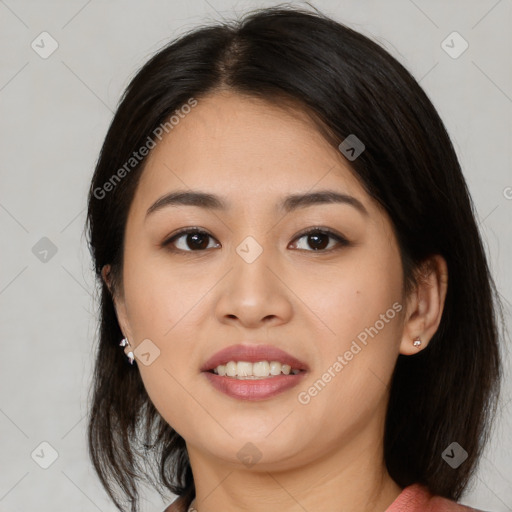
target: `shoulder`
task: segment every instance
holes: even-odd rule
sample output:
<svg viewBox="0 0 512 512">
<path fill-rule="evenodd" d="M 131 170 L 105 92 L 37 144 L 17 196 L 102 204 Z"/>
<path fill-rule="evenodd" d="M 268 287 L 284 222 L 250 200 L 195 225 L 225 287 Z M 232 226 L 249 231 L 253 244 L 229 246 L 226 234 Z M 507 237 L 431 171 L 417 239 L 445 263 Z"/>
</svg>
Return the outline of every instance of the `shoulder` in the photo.
<svg viewBox="0 0 512 512">
<path fill-rule="evenodd" d="M 419 484 L 413 484 L 401 490 L 403 491 L 388 508 L 385 512 L 485 512 L 487 511 L 478 510 L 443 497 L 431 494 L 426 486 Z"/>
</svg>

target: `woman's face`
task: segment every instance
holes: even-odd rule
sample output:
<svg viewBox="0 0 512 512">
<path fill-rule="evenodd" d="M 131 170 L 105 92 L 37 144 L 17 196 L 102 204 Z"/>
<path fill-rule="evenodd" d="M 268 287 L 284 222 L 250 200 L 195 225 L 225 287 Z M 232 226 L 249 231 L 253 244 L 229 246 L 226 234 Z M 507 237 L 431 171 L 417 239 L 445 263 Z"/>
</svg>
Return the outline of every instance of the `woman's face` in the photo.
<svg viewBox="0 0 512 512">
<path fill-rule="evenodd" d="M 325 142 L 309 119 L 299 112 L 290 113 L 262 101 L 228 93 L 218 93 L 202 99 L 150 153 L 130 209 L 126 227 L 123 270 L 124 294 L 115 301 L 119 320 L 135 354 L 137 365 L 149 396 L 161 415 L 186 440 L 189 450 L 230 464 L 259 459 L 260 467 L 276 470 L 301 464 L 349 445 L 357 437 L 368 443 L 381 439 L 390 379 L 398 354 L 407 352 L 404 332 L 401 259 L 390 221 L 352 175 L 345 157 Z M 295 384 L 272 395 L 258 395 L 262 381 L 230 379 L 229 390 L 256 394 L 242 397 L 220 391 L 201 368 L 216 352 L 236 344 L 276 346 L 307 365 L 308 370 L 297 377 L 277 377 Z M 215 208 L 210 204 L 169 204 L 147 211 L 161 197 L 174 192 L 194 192 L 215 195 L 227 208 Z M 327 192 L 353 197 L 353 201 L 285 201 L 287 197 Z M 199 228 L 205 235 L 180 235 L 164 246 L 164 242 L 184 228 Z M 304 233 L 316 227 L 327 233 L 309 236 Z"/>
</svg>

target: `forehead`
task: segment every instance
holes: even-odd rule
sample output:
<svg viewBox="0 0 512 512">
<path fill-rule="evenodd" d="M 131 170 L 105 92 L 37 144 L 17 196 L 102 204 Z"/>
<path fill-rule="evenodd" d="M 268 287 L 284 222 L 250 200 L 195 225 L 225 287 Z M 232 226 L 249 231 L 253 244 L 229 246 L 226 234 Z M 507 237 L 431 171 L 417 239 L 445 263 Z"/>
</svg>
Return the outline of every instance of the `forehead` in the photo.
<svg viewBox="0 0 512 512">
<path fill-rule="evenodd" d="M 369 199 L 342 155 L 325 140 L 315 124 L 302 110 L 286 105 L 281 106 L 256 98 L 243 96 L 230 92 L 220 92 L 197 100 L 197 105 L 181 118 L 149 154 L 138 188 L 136 199 L 147 206 L 148 202 L 173 189 L 196 189 L 207 190 L 220 195 L 228 195 L 241 202 L 260 201 L 269 203 L 286 194 L 313 191 L 317 188 L 335 188 L 341 192 L 356 195 L 367 205 Z"/>
</svg>

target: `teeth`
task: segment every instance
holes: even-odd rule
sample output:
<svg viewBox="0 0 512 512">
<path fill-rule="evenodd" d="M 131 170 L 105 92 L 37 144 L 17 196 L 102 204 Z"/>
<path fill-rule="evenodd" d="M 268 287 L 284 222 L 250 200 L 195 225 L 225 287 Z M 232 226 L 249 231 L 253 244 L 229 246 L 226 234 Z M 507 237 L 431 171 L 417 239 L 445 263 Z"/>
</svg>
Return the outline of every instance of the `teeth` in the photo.
<svg viewBox="0 0 512 512">
<path fill-rule="evenodd" d="M 236 362 L 232 361 L 231 361 L 227 363 L 226 368 L 226 375 L 230 377 L 232 377 L 236 376 L 237 372 L 237 366 Z"/>
<path fill-rule="evenodd" d="M 274 361 L 273 360 L 270 364 L 270 374 L 273 375 L 279 375 L 281 372 L 281 363 Z"/>
<path fill-rule="evenodd" d="M 231 361 L 224 365 L 218 365 L 213 371 L 215 374 L 243 379 L 252 379 L 265 378 L 271 376 L 276 376 L 282 374 L 289 375 L 290 373 L 295 374 L 300 373 L 300 370 L 296 369 L 292 369 L 290 365 L 282 364 L 277 361 L 261 361 L 253 363 L 244 361 Z"/>
<path fill-rule="evenodd" d="M 253 375 L 252 363 L 240 361 L 236 363 L 237 367 L 236 375 L 239 376 L 243 377 Z"/>
</svg>

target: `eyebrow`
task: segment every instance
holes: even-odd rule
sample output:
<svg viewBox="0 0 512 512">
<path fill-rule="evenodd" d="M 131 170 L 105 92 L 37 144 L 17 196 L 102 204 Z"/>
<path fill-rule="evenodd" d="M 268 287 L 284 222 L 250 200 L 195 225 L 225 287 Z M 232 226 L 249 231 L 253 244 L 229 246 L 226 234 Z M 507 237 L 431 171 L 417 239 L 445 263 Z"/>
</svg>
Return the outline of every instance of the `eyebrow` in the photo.
<svg viewBox="0 0 512 512">
<path fill-rule="evenodd" d="M 296 210 L 314 205 L 327 204 L 346 204 L 353 207 L 365 216 L 369 215 L 367 210 L 359 200 L 352 196 L 332 190 L 322 190 L 313 193 L 293 194 L 285 197 L 277 206 L 277 208 L 287 213 Z M 166 207 L 183 205 L 199 207 L 209 210 L 225 211 L 230 209 L 230 204 L 222 198 L 216 195 L 210 193 L 199 191 L 174 191 L 163 196 L 156 200 L 148 209 L 146 213 L 146 218 L 153 213 Z"/>
</svg>

